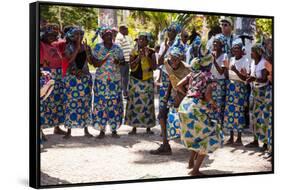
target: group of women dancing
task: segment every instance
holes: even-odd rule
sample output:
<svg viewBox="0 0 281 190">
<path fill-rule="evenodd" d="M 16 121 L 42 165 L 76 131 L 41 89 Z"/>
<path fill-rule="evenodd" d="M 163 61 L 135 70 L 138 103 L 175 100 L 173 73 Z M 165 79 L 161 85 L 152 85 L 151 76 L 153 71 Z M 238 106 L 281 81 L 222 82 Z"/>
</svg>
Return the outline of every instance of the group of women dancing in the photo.
<svg viewBox="0 0 281 190">
<path fill-rule="evenodd" d="M 250 114 L 253 131 L 253 141 L 245 147 L 259 147 L 259 143 L 263 143 L 263 150 L 271 152 L 272 130 L 272 43 L 271 39 L 265 40 L 263 44 L 255 44 L 251 49 L 251 56 L 247 55 L 244 49 L 243 40 L 238 37 L 231 39 L 231 43 L 224 27 L 232 27 L 232 22 L 228 19 L 220 20 L 222 31 L 212 34 L 208 47 L 204 50 L 200 34 L 193 30 L 190 35 L 180 24 L 174 22 L 165 30 L 167 37 L 158 49 L 149 47 L 151 34 L 147 32 L 140 32 L 137 37 L 136 44 L 129 44 L 129 64 L 130 70 L 126 108 L 123 108 L 122 83 L 121 67 L 125 64 L 124 47 L 115 41 L 114 31 L 109 27 L 104 26 L 99 29 L 101 41 L 93 47 L 89 46 L 84 38 L 84 32 L 81 28 L 74 26 L 68 26 L 61 32 L 57 24 L 43 24 L 40 29 L 40 68 L 41 72 L 40 81 L 41 90 L 40 109 L 40 118 L 42 141 L 47 140 L 43 132 L 44 128 L 54 127 L 54 133 L 63 135 L 65 139 L 71 138 L 71 129 L 76 128 L 82 128 L 86 137 L 93 137 L 87 128 L 92 126 L 100 132 L 97 138 L 104 139 L 106 127 L 110 127 L 113 138 L 119 138 L 117 131 L 123 124 L 131 126 L 132 130 L 128 135 L 137 135 L 137 128 L 145 128 L 147 134 L 153 134 L 152 128 L 156 125 L 154 98 L 155 97 L 153 71 L 160 69 L 159 82 L 159 113 L 158 118 L 161 128 L 162 143 L 158 149 L 149 151 L 153 155 L 169 155 L 173 153 L 168 141 L 179 137 L 183 144 L 191 153 L 189 163 L 190 175 L 203 175 L 199 169 L 206 155 L 224 144 L 223 129 L 231 135 L 225 144 L 233 146 L 243 146 L 242 135 Z M 95 78 L 93 79 L 89 69 L 89 64 L 95 68 Z M 126 41 L 126 34 L 120 31 L 121 38 Z M 59 126 L 64 126 L 68 131 L 62 130 Z M 237 130 L 237 139 L 234 135 Z M 251 99 L 253 104 L 249 107 Z"/>
</svg>

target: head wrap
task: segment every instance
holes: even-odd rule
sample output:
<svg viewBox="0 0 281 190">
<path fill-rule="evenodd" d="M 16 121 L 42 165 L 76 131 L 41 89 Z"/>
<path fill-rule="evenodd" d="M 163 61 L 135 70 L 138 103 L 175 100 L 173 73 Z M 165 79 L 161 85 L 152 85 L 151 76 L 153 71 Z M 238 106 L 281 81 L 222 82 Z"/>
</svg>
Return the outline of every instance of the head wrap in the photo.
<svg viewBox="0 0 281 190">
<path fill-rule="evenodd" d="M 174 46 L 172 46 L 172 47 L 169 53 L 171 53 L 169 54 L 176 57 L 180 57 L 183 56 L 184 52 L 181 48 Z"/>
<path fill-rule="evenodd" d="M 111 33 L 112 35 L 113 32 L 111 27 L 107 26 L 103 26 L 99 28 L 98 31 L 98 32 L 102 38 L 106 33 Z"/>
<path fill-rule="evenodd" d="M 152 36 L 150 32 L 139 32 L 138 34 L 138 38 L 141 36 L 145 36 L 147 39 L 149 43 L 152 39 Z"/>
<path fill-rule="evenodd" d="M 168 28 L 165 30 L 169 32 L 173 30 L 177 33 L 177 34 L 181 32 L 182 28 L 181 24 L 180 24 L 177 22 L 172 22 Z"/>
<path fill-rule="evenodd" d="M 79 33 L 83 38 L 84 34 L 84 31 L 81 29 L 77 27 L 70 27 L 66 34 L 66 37 L 71 40 L 74 40 L 74 37 L 76 33 Z"/>
<path fill-rule="evenodd" d="M 223 46 L 225 42 L 225 38 L 223 34 L 217 34 L 216 36 L 215 34 L 214 41 L 219 41 Z"/>
<path fill-rule="evenodd" d="M 58 37 L 58 30 L 55 26 L 54 24 L 47 24 L 47 25 L 41 28 L 40 29 L 40 39 L 42 39 L 49 35 L 57 35 Z"/>
<path fill-rule="evenodd" d="M 256 44 L 252 47 L 252 51 L 256 52 L 259 56 L 262 56 L 264 52 L 264 46 L 263 48 L 262 44 L 258 43 Z"/>
<path fill-rule="evenodd" d="M 243 43 L 241 39 L 239 38 L 235 40 L 234 40 L 232 44 L 232 48 L 234 48 L 236 46 L 241 47 L 239 48 L 243 49 Z"/>
</svg>

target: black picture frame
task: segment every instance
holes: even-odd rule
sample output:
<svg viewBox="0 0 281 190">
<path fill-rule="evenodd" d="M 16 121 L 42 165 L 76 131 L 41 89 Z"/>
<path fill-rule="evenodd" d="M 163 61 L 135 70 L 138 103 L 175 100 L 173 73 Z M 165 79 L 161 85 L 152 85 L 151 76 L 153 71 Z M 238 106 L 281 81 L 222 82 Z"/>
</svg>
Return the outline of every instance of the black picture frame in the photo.
<svg viewBox="0 0 281 190">
<path fill-rule="evenodd" d="M 144 179 L 120 181 L 116 181 L 84 183 L 56 185 L 46 185 L 42 186 L 40 182 L 40 117 L 40 87 L 39 83 L 40 63 L 39 49 L 40 35 L 40 30 L 39 26 L 40 18 L 40 5 L 48 5 L 88 7 L 101 8 L 134 10 L 151 11 L 160 11 L 174 13 L 191 13 L 213 15 L 235 16 L 244 17 L 265 18 L 272 19 L 273 62 L 274 64 L 274 16 L 241 14 L 229 13 L 207 12 L 180 10 L 172 10 L 152 8 L 143 8 L 102 5 L 56 2 L 48 2 L 46 1 L 42 2 L 39 1 L 29 4 L 29 52 L 30 50 L 29 58 L 30 62 L 29 69 L 29 86 L 30 84 L 29 99 L 30 103 L 29 110 L 29 126 L 30 124 L 29 133 L 29 186 L 35 188 L 46 188 L 65 187 L 86 186 L 93 185 L 116 184 L 129 183 L 150 182 L 172 180 L 182 180 L 198 178 L 232 177 L 239 176 L 269 174 L 273 174 L 275 170 L 274 163 L 274 125 L 274 71 L 273 74 L 272 103 L 273 101 L 272 110 L 272 117 L 273 123 L 272 134 L 272 171 L 258 172 L 252 172 L 229 174 L 225 174 L 197 177 L 177 177 L 154 179 Z M 275 66 L 273 65 L 273 72 Z"/>
</svg>

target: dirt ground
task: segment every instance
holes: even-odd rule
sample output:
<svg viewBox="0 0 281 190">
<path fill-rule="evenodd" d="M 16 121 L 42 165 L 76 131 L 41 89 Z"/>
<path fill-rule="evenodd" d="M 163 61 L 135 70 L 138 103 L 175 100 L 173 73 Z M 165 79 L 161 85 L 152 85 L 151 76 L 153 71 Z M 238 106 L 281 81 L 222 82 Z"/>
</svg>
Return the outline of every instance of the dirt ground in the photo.
<svg viewBox="0 0 281 190">
<path fill-rule="evenodd" d="M 48 140 L 44 145 L 44 150 L 41 154 L 41 179 L 42 185 L 95 182 L 123 180 L 130 180 L 148 178 L 154 178 L 173 177 L 188 176 L 189 169 L 186 168 L 190 154 L 180 142 L 180 140 L 170 141 L 173 153 L 171 156 L 157 156 L 149 154 L 149 150 L 156 149 L 161 142 L 160 131 L 160 127 L 156 126 L 153 130 L 155 135 L 146 135 L 144 129 L 140 129 L 138 136 L 129 136 L 128 133 L 132 128 L 128 126 L 122 126 L 119 130 L 120 139 L 113 139 L 108 131 L 104 139 L 90 138 L 83 137 L 83 129 L 74 129 L 72 138 L 68 140 L 63 139 L 60 135 L 52 135 L 53 129 L 45 129 Z M 225 146 L 206 157 L 204 161 L 202 169 L 203 173 L 208 175 L 217 174 L 228 174 L 248 172 L 253 172 L 270 171 L 272 166 L 270 162 L 266 159 L 266 156 L 257 149 L 249 149 L 242 147 L 229 147 Z M 245 144 L 251 141 L 253 137 L 249 134 L 243 137 L 243 143 Z M 90 132 L 96 136 L 98 135 L 98 131 L 90 128 Z"/>
<path fill-rule="evenodd" d="M 111 137 L 111 133 L 107 130 L 105 139 L 99 139 L 95 138 L 100 132 L 90 127 L 89 132 L 95 136 L 91 138 L 84 137 L 83 129 L 72 129 L 73 138 L 66 140 L 59 135 L 53 135 L 53 129 L 45 129 L 44 132 L 49 140 L 44 143 L 44 148 L 41 154 L 41 184 L 46 185 L 95 182 L 110 181 L 130 180 L 152 178 L 179 177 L 188 176 L 189 169 L 186 168 L 190 153 L 181 143 L 179 139 L 170 141 L 173 154 L 169 156 L 161 156 L 151 155 L 149 151 L 158 148 L 161 143 L 160 130 L 160 126 L 158 125 L 151 129 L 156 133 L 153 135 L 147 135 L 144 129 L 139 129 L 137 136 L 129 136 L 128 133 L 132 128 L 123 124 L 117 132 L 122 138 L 116 139 Z M 272 170 L 272 165 L 265 154 L 258 149 L 248 149 L 244 147 L 231 147 L 225 146 L 206 156 L 202 166 L 202 172 L 207 175 L 222 174 L 231 174 L 247 172 L 263 172 Z M 244 144 L 251 142 L 253 138 L 250 132 L 252 130 L 246 130 L 242 140 Z M 155 96 L 155 107 L 156 115 L 158 112 L 158 104 L 159 100 Z M 227 134 L 224 139 L 228 139 Z"/>
</svg>

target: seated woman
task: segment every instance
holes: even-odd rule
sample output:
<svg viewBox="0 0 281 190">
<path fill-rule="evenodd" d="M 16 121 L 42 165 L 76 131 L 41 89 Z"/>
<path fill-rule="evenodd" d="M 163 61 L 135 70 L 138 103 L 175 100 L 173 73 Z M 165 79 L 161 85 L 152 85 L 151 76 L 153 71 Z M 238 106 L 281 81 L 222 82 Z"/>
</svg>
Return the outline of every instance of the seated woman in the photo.
<svg viewBox="0 0 281 190">
<path fill-rule="evenodd" d="M 210 72 L 206 71 L 204 72 L 202 71 L 203 67 L 210 63 L 209 61 L 205 62 L 201 61 L 197 58 L 196 58 L 191 61 L 190 66 L 193 71 L 178 83 L 178 90 L 186 94 L 185 98 L 181 102 L 178 111 L 180 120 L 181 130 L 181 139 L 187 149 L 191 151 L 191 156 L 189 162 L 189 169 L 193 169 L 188 173 L 193 176 L 203 175 L 199 170 L 204 159 L 206 155 L 210 152 L 212 152 L 223 144 L 222 141 L 222 133 L 219 125 L 213 124 L 210 119 L 209 114 L 211 110 L 208 106 L 210 102 L 212 110 L 216 107 L 213 99 L 212 101 L 212 91 L 215 86 L 215 83 L 212 83 L 212 76 Z"/>
<path fill-rule="evenodd" d="M 135 135 L 137 131 L 137 128 L 146 128 L 147 134 L 153 134 L 153 131 L 150 129 L 156 125 L 155 113 L 154 98 L 154 93 L 153 70 L 157 68 L 155 55 L 153 50 L 148 47 L 149 37 L 149 33 L 144 32 L 140 32 L 138 36 L 138 48 L 133 50 L 130 56 L 130 63 L 129 63 L 131 70 L 130 74 L 129 89 L 129 93 L 126 112 L 125 120 L 125 124 L 133 127 L 132 131 L 128 133 L 131 135 Z"/>
</svg>

